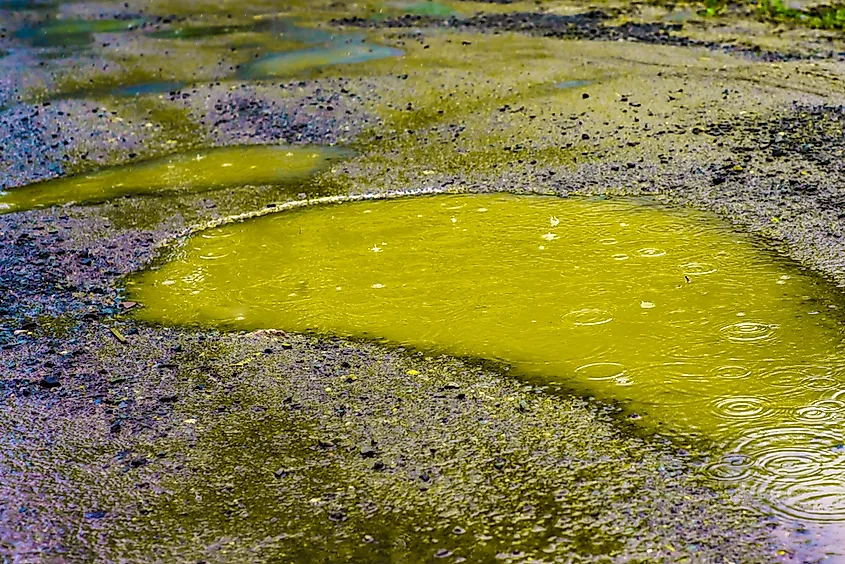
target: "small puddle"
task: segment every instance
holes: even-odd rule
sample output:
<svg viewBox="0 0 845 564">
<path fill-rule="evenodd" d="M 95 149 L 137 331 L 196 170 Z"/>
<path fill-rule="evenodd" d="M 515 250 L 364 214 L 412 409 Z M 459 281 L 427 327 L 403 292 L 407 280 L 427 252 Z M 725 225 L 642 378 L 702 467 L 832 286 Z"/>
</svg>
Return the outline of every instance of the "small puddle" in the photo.
<svg viewBox="0 0 845 564">
<path fill-rule="evenodd" d="M 167 81 L 160 82 L 152 82 L 132 84 L 115 88 L 108 91 L 108 94 L 117 97 L 127 97 L 166 93 L 179 91 L 187 86 L 185 82 Z"/>
<path fill-rule="evenodd" d="M 92 173 L 38 183 L 0 193 L 0 214 L 59 204 L 100 202 L 122 196 L 156 194 L 172 192 L 200 192 L 228 187 L 272 184 L 312 174 L 343 154 L 338 149 L 255 145 L 202 150 L 163 157 L 131 165 L 115 167 Z"/>
<path fill-rule="evenodd" d="M 329 42 L 337 36 L 331 31 L 302 25 L 295 19 L 287 18 L 264 18 L 245 23 L 222 25 L 206 25 L 192 24 L 178 25 L 149 32 L 147 36 L 160 39 L 189 40 L 199 40 L 237 34 L 261 34 L 303 44 L 313 44 Z"/>
<path fill-rule="evenodd" d="M 345 40 L 329 43 L 325 45 L 301 50 L 281 52 L 268 55 L 244 67 L 240 73 L 243 78 L 254 79 L 290 76 L 311 70 L 315 70 L 331 66 L 366 62 L 391 57 L 398 57 L 404 54 L 401 50 L 385 46 L 369 43 L 356 36 Z"/>
<path fill-rule="evenodd" d="M 143 304 L 139 317 L 151 322 L 222 327 L 231 330 L 270 328 L 376 338 L 444 353 L 504 360 L 526 377 L 605 398 L 623 400 L 646 427 L 677 437 L 697 436 L 716 443 L 725 455 L 708 467 L 714 479 L 748 484 L 781 515 L 815 521 L 845 520 L 845 349 L 839 296 L 825 283 L 754 245 L 752 237 L 737 233 L 707 214 L 624 199 L 601 200 L 501 195 L 445 195 L 304 207 L 204 231 L 191 238 L 172 261 L 129 280 L 131 298 Z"/>
<path fill-rule="evenodd" d="M 393 8 L 404 13 L 422 16 L 445 17 L 456 15 L 456 11 L 451 6 L 432 0 L 424 0 L 418 1 L 411 0 L 407 1 L 400 1 L 387 3 L 388 8 Z"/>
<path fill-rule="evenodd" d="M 140 19 L 110 20 L 91 20 L 70 19 L 66 20 L 51 20 L 37 26 L 24 28 L 17 32 L 17 37 L 28 42 L 32 45 L 38 47 L 75 47 L 86 46 L 93 42 L 94 35 L 100 33 L 117 33 L 136 29 L 145 22 Z"/>
<path fill-rule="evenodd" d="M 555 84 L 555 87 L 559 89 L 573 89 L 585 87 L 594 83 L 592 81 L 584 80 L 571 80 L 567 81 L 563 81 Z"/>
</svg>

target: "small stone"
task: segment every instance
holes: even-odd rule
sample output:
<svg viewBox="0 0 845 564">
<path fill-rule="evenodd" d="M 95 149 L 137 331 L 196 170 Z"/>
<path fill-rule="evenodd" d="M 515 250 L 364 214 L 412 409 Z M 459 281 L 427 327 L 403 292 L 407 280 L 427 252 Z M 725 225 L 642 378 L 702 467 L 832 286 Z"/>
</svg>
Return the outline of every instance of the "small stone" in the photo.
<svg viewBox="0 0 845 564">
<path fill-rule="evenodd" d="M 453 528 L 452 533 L 456 535 L 461 535 L 465 533 L 467 531 L 461 527 L 457 526 Z"/>
<path fill-rule="evenodd" d="M 339 510 L 334 510 L 336 511 L 331 511 L 328 515 L 329 520 L 336 522 L 342 522 L 347 520 L 347 516 L 343 512 Z"/>
<path fill-rule="evenodd" d="M 363 542 L 368 544 L 373 543 L 375 539 L 371 536 L 369 535 L 365 535 L 362 540 L 363 540 Z"/>
<path fill-rule="evenodd" d="M 377 453 L 376 453 L 375 449 L 369 446 L 363 446 L 365 447 L 361 447 L 360 452 L 361 456 L 365 458 L 370 458 L 374 457 Z"/>
<path fill-rule="evenodd" d="M 381 471 L 385 468 L 385 464 L 381 461 L 375 461 L 373 465 L 373 469 L 377 471 Z"/>
<path fill-rule="evenodd" d="M 40 380 L 39 384 L 42 388 L 49 389 L 53 389 L 62 385 L 58 377 L 54 375 L 49 375 Z"/>
<path fill-rule="evenodd" d="M 280 479 L 288 476 L 289 474 L 290 473 L 288 469 L 282 468 L 278 468 L 274 473 L 275 478 Z"/>
<path fill-rule="evenodd" d="M 496 458 L 496 459 L 493 464 L 494 468 L 498 470 L 502 470 L 504 468 L 505 464 L 505 460 L 501 458 Z"/>
<path fill-rule="evenodd" d="M 446 558 L 451 557 L 453 553 L 450 551 L 446 549 L 439 549 L 434 555 L 435 558 Z"/>
</svg>

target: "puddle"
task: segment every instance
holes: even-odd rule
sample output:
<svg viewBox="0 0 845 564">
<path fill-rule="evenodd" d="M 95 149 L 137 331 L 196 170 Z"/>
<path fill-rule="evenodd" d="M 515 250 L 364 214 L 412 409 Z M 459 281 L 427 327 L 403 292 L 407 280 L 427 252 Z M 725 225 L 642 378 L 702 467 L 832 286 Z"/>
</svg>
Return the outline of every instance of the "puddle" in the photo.
<svg viewBox="0 0 845 564">
<path fill-rule="evenodd" d="M 456 15 L 456 11 L 451 7 L 445 4 L 431 0 L 423 0 L 420 1 L 391 2 L 387 4 L 388 7 L 396 9 L 404 13 L 422 16 L 445 17 Z"/>
<path fill-rule="evenodd" d="M 440 352 L 503 360 L 527 377 L 609 399 L 623 400 L 645 426 L 677 437 L 694 435 L 716 443 L 727 456 L 712 462 L 708 472 L 717 480 L 749 484 L 783 516 L 819 521 L 845 519 L 845 439 L 840 430 L 845 417 L 845 349 L 838 297 L 826 284 L 756 246 L 752 239 L 707 215 L 629 200 L 598 200 L 490 195 L 424 197 L 360 202 L 297 209 L 202 232 L 190 240 L 173 261 L 138 275 L 129 283 L 132 299 L 145 305 L 138 315 L 146 321 L 240 329 L 274 328 L 376 338 Z"/>
<path fill-rule="evenodd" d="M 555 87 L 561 89 L 572 89 L 579 88 L 591 85 L 594 82 L 586 80 L 571 80 L 567 81 L 563 81 L 555 84 Z"/>
<path fill-rule="evenodd" d="M 212 25 L 206 26 L 189 25 L 185 26 L 150 32 L 148 36 L 161 39 L 173 39 L 194 40 L 233 34 L 247 31 L 251 31 L 256 27 L 253 25 Z"/>
<path fill-rule="evenodd" d="M 133 30 L 144 24 L 143 20 L 137 19 L 115 20 L 91 20 L 69 19 L 67 20 L 52 20 L 34 27 L 27 27 L 17 32 L 17 37 L 37 47 L 74 47 L 85 46 L 93 42 L 93 35 L 100 33 L 115 33 Z"/>
<path fill-rule="evenodd" d="M 152 82 L 135 84 L 118 87 L 108 91 L 108 94 L 119 97 L 127 97 L 174 92 L 186 87 L 188 83 L 173 81 L 165 81 L 161 82 Z M 90 94 L 93 92 L 88 92 L 85 94 Z"/>
<path fill-rule="evenodd" d="M 398 57 L 404 55 L 401 50 L 389 47 L 368 43 L 358 38 L 352 38 L 345 41 L 332 43 L 322 46 L 299 50 L 276 53 L 262 58 L 244 67 L 241 72 L 242 77 L 251 79 L 283 77 L 331 66 L 366 62 L 391 57 Z"/>
<path fill-rule="evenodd" d="M 301 25 L 297 20 L 288 18 L 263 18 L 247 23 L 220 25 L 207 25 L 189 24 L 153 31 L 147 34 L 148 36 L 161 39 L 199 40 L 229 35 L 251 33 L 258 33 L 298 43 L 307 44 L 325 43 L 334 39 L 335 35 L 332 31 Z"/>
<path fill-rule="evenodd" d="M 173 192 L 200 192 L 227 187 L 273 184 L 314 173 L 342 154 L 338 149 L 273 146 L 240 146 L 196 151 L 159 158 L 132 165 L 111 168 L 96 172 L 34 184 L 0 193 L 0 213 L 25 210 L 43 206 L 89 202 L 99 202 L 123 196 L 154 194 Z"/>
</svg>

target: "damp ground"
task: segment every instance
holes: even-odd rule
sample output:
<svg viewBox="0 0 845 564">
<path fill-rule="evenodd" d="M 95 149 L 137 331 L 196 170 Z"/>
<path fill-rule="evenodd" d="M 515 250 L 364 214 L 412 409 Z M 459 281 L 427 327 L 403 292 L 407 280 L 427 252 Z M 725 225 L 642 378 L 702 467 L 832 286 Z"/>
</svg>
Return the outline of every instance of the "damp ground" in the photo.
<svg viewBox="0 0 845 564">
<path fill-rule="evenodd" d="M 343 149 L 343 155 L 293 179 L 221 182 L 202 176 L 175 189 L 115 191 L 92 199 L 65 198 L 0 216 L 0 368 L 4 406 L 0 550 L 17 561 L 206 560 L 561 560 L 814 561 L 838 549 L 837 518 L 786 514 L 761 490 L 714 478 L 742 477 L 748 463 L 708 438 L 653 430 L 654 413 L 634 418 L 622 395 L 517 378 L 517 363 L 445 356 L 428 348 L 293 332 L 178 328 L 138 322 L 124 277 L 168 256 L 185 235 L 313 199 L 390 192 L 501 192 L 646 197 L 670 208 L 704 207 L 786 266 L 787 284 L 808 284 L 807 296 L 823 296 L 809 309 L 788 300 L 803 315 L 834 303 L 845 268 L 842 238 L 842 42 L 836 32 L 765 21 L 742 11 L 714 18 L 659 6 L 449 2 L 353 4 L 253 2 L 248 5 L 163 2 L 2 4 L 5 33 L 2 42 L 0 187 L 10 196 L 110 174 L 144 175 L 148 165 L 229 146 L 274 145 L 322 154 L 320 147 Z M 798 478 L 821 460 L 783 457 L 781 435 L 756 442 L 778 454 L 759 468 Z M 836 411 L 830 402 L 797 415 L 825 420 Z M 748 415 L 759 403 L 724 405 L 726 413 Z M 836 386 L 838 380 L 813 371 L 806 377 Z M 736 319 L 737 336 L 760 328 Z"/>
</svg>

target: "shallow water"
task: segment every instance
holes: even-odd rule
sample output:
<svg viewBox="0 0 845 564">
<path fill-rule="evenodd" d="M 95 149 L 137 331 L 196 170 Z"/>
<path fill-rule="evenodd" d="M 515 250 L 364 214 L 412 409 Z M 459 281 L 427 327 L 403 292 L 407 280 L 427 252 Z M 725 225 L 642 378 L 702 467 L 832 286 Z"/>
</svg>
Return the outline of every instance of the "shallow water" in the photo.
<svg viewBox="0 0 845 564">
<path fill-rule="evenodd" d="M 330 66 L 368 62 L 384 58 L 401 56 L 403 52 L 399 49 L 368 43 L 357 37 L 353 37 L 340 41 L 331 42 L 325 45 L 300 50 L 281 52 L 268 55 L 244 67 L 240 74 L 245 78 L 255 79 L 262 78 L 285 77 Z"/>
<path fill-rule="evenodd" d="M 93 41 L 95 33 L 112 33 L 128 31 L 136 29 L 143 24 L 143 20 L 137 19 L 129 19 L 113 20 L 109 19 L 97 20 L 68 19 L 66 20 L 51 20 L 37 26 L 24 28 L 17 33 L 18 38 L 25 40 L 38 47 L 75 47 L 87 45 Z"/>
<path fill-rule="evenodd" d="M 795 265 L 757 247 L 750 236 L 739 234 L 709 215 L 630 200 L 561 199 L 546 197 L 478 195 L 426 197 L 351 203 L 294 210 L 202 232 L 159 269 L 142 273 L 128 283 L 133 299 L 144 305 L 138 316 L 152 322 L 219 326 L 228 329 L 276 328 L 369 337 L 455 355 L 466 355 L 506 361 L 527 378 L 626 402 L 646 426 L 680 438 L 692 435 L 714 442 L 725 456 L 708 467 L 714 479 L 747 484 L 768 500 L 779 514 L 806 520 L 827 521 L 845 519 L 845 440 L 840 431 L 845 415 L 845 351 L 838 296 L 821 280 L 802 273 Z"/>
<path fill-rule="evenodd" d="M 99 202 L 123 196 L 154 194 L 172 192 L 202 192 L 226 187 L 273 184 L 314 173 L 341 155 L 340 151 L 328 148 L 319 148 L 255 145 L 201 150 L 164 157 L 126 166 L 115 167 L 92 173 L 38 183 L 0 193 L 0 214 L 45 206 L 75 203 Z"/>
</svg>

